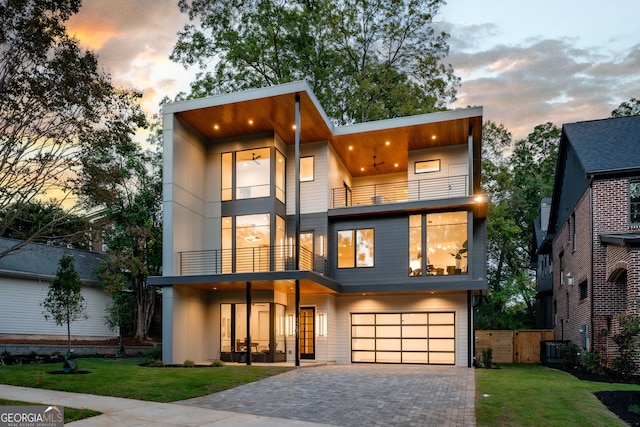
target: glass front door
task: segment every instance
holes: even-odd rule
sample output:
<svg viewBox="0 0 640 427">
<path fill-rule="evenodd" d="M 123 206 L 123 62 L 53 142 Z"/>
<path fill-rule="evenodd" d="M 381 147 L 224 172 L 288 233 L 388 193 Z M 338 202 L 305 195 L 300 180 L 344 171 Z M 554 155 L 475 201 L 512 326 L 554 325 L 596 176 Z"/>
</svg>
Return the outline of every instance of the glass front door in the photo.
<svg viewBox="0 0 640 427">
<path fill-rule="evenodd" d="M 300 307 L 300 332 L 299 339 L 300 359 L 315 359 L 315 332 L 314 330 L 315 308 L 311 307 Z"/>
</svg>

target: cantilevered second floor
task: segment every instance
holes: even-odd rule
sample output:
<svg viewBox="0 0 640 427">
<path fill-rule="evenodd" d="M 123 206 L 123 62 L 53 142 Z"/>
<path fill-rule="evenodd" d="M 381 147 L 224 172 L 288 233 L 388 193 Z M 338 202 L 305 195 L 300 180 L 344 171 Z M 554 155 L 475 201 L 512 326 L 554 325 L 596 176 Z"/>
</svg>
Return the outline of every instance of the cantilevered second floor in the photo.
<svg viewBox="0 0 640 427">
<path fill-rule="evenodd" d="M 266 88 L 164 105 L 164 244 L 163 277 L 216 277 L 225 281 L 242 280 L 243 274 L 272 273 L 274 278 L 287 277 L 283 272 L 308 271 L 333 283 L 325 285 L 339 292 L 362 290 L 392 283 L 395 289 L 440 289 L 446 281 L 451 289 L 480 289 L 486 286 L 486 259 L 485 222 L 487 201 L 480 191 L 482 108 L 478 107 L 334 127 L 305 81 Z"/>
</svg>

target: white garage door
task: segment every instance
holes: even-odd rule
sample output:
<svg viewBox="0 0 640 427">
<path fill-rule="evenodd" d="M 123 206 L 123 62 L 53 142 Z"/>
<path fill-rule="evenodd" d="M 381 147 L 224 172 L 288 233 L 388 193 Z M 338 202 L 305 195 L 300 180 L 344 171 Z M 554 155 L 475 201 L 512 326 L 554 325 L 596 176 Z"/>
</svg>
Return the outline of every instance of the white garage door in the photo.
<svg viewBox="0 0 640 427">
<path fill-rule="evenodd" d="M 409 313 L 352 313 L 351 318 L 351 338 L 352 362 L 383 363 L 455 364 L 455 316 L 453 312 L 411 312 Z"/>
</svg>

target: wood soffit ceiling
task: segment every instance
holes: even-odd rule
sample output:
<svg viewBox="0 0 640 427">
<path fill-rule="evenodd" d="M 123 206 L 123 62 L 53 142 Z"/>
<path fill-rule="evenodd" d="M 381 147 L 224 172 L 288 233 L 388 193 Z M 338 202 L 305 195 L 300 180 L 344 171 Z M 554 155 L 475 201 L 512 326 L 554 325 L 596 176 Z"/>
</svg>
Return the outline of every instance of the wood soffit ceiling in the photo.
<svg viewBox="0 0 640 427">
<path fill-rule="evenodd" d="M 340 132 L 336 135 L 307 93 L 302 91 L 300 97 L 301 130 L 300 135 L 301 144 L 308 142 L 329 141 L 346 168 L 353 177 L 400 172 L 406 172 L 408 167 L 407 151 L 461 144 L 466 144 L 470 125 L 473 126 L 475 152 L 473 157 L 480 161 L 481 116 L 423 124 L 403 126 L 388 129 L 346 133 Z M 295 141 L 295 98 L 293 93 L 177 112 L 176 116 L 186 123 L 207 140 L 225 139 L 254 134 L 262 134 L 275 131 L 286 144 L 293 145 Z M 374 169 L 374 154 L 378 163 L 385 162 Z"/>
<path fill-rule="evenodd" d="M 295 294 L 295 280 L 251 280 L 251 291 L 276 291 L 287 294 Z M 246 281 L 230 281 L 228 282 L 210 282 L 196 283 L 180 285 L 204 291 L 235 292 L 242 292 L 246 291 Z M 301 294 L 337 294 L 337 292 L 325 287 L 318 283 L 307 279 L 300 281 Z"/>
</svg>

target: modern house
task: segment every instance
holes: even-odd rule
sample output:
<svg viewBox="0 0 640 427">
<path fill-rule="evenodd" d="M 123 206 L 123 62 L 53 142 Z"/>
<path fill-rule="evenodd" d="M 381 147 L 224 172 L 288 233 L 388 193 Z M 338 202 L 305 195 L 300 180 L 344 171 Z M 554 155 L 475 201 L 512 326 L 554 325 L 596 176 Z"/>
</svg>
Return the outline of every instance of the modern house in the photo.
<svg viewBox="0 0 640 427">
<path fill-rule="evenodd" d="M 108 328 L 105 321 L 108 306 L 111 301 L 110 296 L 103 291 L 95 272 L 101 260 L 101 255 L 92 252 L 38 243 L 31 243 L 18 250 L 11 252 L 0 259 L 0 339 L 21 340 L 36 340 L 67 339 L 66 325 L 58 327 L 53 320 L 46 321 L 41 304 L 47 296 L 50 283 L 55 279 L 61 257 L 66 253 L 74 257 L 74 265 L 83 282 L 82 294 L 86 304 L 85 316 L 71 323 L 71 331 L 72 339 L 94 340 L 104 340 L 116 337 L 117 333 Z M 0 252 L 16 245 L 19 241 L 0 237 Z"/>
<path fill-rule="evenodd" d="M 334 127 L 305 81 L 164 105 L 164 191 L 163 276 L 150 278 L 150 283 L 163 289 L 163 362 L 170 363 L 216 360 L 252 362 L 381 363 L 411 363 L 471 366 L 474 355 L 473 297 L 486 289 L 486 224 L 487 198 L 480 193 L 482 108 L 473 108 Z"/>
<path fill-rule="evenodd" d="M 640 287 L 640 116 L 632 116 L 565 124 L 562 131 L 552 200 L 550 205 L 547 240 L 539 254 L 552 259 L 552 295 L 546 294 L 552 301 L 551 318 L 555 339 L 571 341 L 590 351 L 598 352 L 611 361 L 617 349 L 611 338 L 619 329 L 619 315 L 639 313 Z"/>
</svg>

